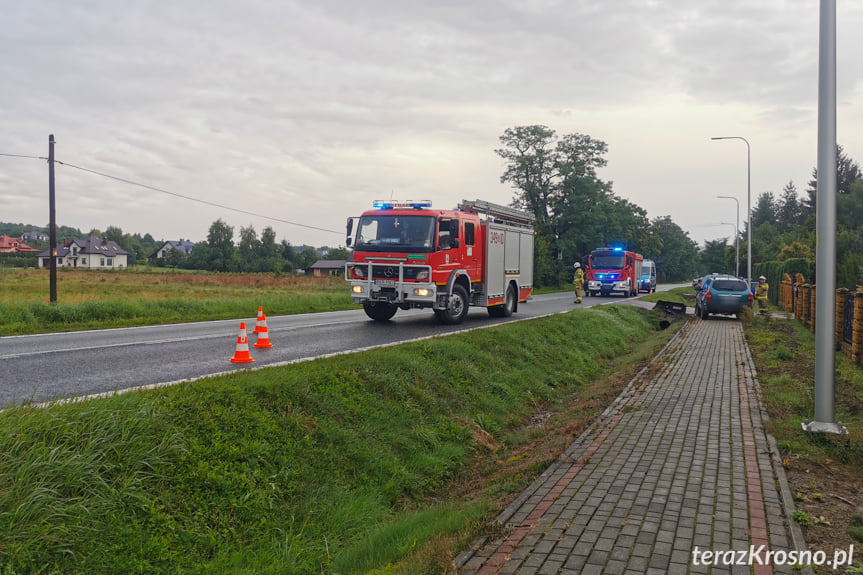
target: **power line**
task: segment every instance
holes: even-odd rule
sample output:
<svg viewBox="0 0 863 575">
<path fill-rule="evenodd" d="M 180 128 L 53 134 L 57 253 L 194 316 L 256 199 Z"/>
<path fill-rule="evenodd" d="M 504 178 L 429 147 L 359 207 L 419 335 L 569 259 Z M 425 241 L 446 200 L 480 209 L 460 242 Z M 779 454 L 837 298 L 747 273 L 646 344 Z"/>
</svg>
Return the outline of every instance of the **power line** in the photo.
<svg viewBox="0 0 863 575">
<path fill-rule="evenodd" d="M 47 157 L 43 157 L 26 155 L 14 154 L 0 153 L 0 156 L 9 157 L 24 158 L 31 159 L 48 160 L 48 158 Z"/>
<path fill-rule="evenodd" d="M 337 231 L 295 222 L 232 207 L 217 203 L 180 194 L 145 184 L 126 179 L 61 161 L 55 160 L 56 163 L 96 175 L 128 184 L 188 200 L 232 211 L 283 223 L 315 230 L 342 235 L 344 231 Z"/>
<path fill-rule="evenodd" d="M 140 187 L 161 193 L 239 213 L 287 224 L 314 230 L 342 235 L 344 231 L 337 231 L 295 222 L 275 217 L 236 208 L 217 203 L 180 194 L 145 184 L 108 174 L 69 163 L 60 161 L 55 159 L 55 163 L 127 184 Z M 7 157 L 47 160 L 49 159 L 46 157 L 16 154 L 0 153 L 0 156 Z"/>
</svg>

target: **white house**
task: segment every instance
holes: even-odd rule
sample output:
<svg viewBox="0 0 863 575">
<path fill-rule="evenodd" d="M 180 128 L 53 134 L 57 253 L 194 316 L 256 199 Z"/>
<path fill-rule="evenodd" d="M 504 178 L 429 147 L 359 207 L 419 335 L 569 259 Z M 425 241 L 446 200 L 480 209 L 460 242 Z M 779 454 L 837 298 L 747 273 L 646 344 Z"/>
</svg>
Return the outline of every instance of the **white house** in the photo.
<svg viewBox="0 0 863 575">
<path fill-rule="evenodd" d="M 89 269 L 125 269 L 128 264 L 128 253 L 113 241 L 93 235 L 85 239 L 71 240 L 65 239 L 62 245 L 57 247 L 56 257 L 57 261 L 57 267 L 67 267 Z M 38 254 L 38 264 L 40 268 L 50 267 L 50 251 L 46 250 Z"/>
<path fill-rule="evenodd" d="M 167 241 L 162 244 L 157 251 L 152 254 L 147 260 L 152 263 L 159 259 L 165 258 L 171 250 L 178 249 L 187 255 L 191 253 L 196 243 L 181 238 L 179 241 Z"/>
</svg>

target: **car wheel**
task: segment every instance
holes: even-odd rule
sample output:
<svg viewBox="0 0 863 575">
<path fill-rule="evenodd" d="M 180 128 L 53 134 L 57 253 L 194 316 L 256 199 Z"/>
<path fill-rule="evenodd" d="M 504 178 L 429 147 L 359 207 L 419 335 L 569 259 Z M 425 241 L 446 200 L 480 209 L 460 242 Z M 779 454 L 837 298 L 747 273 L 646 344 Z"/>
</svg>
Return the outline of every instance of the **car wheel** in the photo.
<svg viewBox="0 0 863 575">
<path fill-rule="evenodd" d="M 701 318 L 704 320 L 708 320 L 710 315 L 706 308 L 702 306 L 701 309 Z"/>
</svg>

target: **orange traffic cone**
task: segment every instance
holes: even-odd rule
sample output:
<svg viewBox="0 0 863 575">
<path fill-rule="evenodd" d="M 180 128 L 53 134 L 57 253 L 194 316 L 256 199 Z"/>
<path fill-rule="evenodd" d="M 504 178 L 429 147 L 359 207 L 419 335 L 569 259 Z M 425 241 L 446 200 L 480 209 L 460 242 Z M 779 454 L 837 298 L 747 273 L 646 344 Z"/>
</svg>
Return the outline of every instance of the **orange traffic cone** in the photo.
<svg viewBox="0 0 863 575">
<path fill-rule="evenodd" d="M 262 309 L 262 306 L 259 306 L 259 309 L 257 313 L 256 326 L 252 333 L 256 334 L 261 332 L 261 325 L 262 319 L 264 316 Z"/>
<path fill-rule="evenodd" d="M 269 340 L 268 333 L 268 328 L 266 322 L 266 315 L 263 315 L 261 323 L 261 328 L 258 334 L 257 340 L 253 347 L 258 348 L 269 348 L 273 347 Z"/>
<path fill-rule="evenodd" d="M 250 355 L 248 345 L 245 322 L 241 322 L 240 330 L 238 336 L 235 354 L 229 361 L 237 363 L 253 362 L 254 360 Z"/>
</svg>

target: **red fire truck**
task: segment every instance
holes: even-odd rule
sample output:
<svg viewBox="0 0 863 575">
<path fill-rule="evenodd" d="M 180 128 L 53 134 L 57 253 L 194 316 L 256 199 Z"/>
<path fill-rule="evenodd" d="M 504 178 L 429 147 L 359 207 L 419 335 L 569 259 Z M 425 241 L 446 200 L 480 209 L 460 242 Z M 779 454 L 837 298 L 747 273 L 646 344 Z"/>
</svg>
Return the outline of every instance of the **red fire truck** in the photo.
<svg viewBox="0 0 863 575">
<path fill-rule="evenodd" d="M 465 320 L 469 306 L 486 306 L 490 315 L 507 317 L 517 310 L 518 303 L 526 301 L 533 288 L 534 241 L 533 214 L 475 199 L 463 202 L 454 210 L 433 210 L 429 201 L 379 201 L 360 217 L 348 219 L 346 245 L 354 249 L 345 269 L 345 278 L 349 281 L 354 302 L 362 304 L 366 314 L 375 321 L 388 321 L 398 309 L 431 308 L 441 323 L 456 324 Z"/>
<path fill-rule="evenodd" d="M 589 256 L 585 278 L 587 282 L 587 292 L 590 296 L 605 295 L 619 293 L 626 297 L 637 295 L 642 271 L 643 256 L 619 247 L 609 247 L 593 250 Z"/>
</svg>

